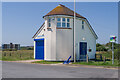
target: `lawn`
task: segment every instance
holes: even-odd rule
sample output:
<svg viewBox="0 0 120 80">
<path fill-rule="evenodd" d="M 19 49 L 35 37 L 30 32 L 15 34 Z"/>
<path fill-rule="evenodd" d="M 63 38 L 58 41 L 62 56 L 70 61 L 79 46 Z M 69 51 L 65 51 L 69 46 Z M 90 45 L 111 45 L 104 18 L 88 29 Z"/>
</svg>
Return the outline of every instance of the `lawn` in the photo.
<svg viewBox="0 0 120 80">
<path fill-rule="evenodd" d="M 93 61 L 89 61 L 88 63 L 86 62 L 81 62 L 71 63 L 74 64 L 86 65 L 90 65 L 101 66 L 108 66 L 117 67 L 118 65 L 118 60 L 116 60 L 115 60 L 113 65 L 112 62 L 113 61 L 106 61 L 105 63 L 102 61 L 95 61 L 97 62 Z"/>
<path fill-rule="evenodd" d="M 88 63 L 86 62 L 81 61 L 83 62 L 77 62 L 75 63 L 71 62 L 72 64 L 85 65 L 89 65 L 100 66 L 104 66 L 109 67 L 109 66 L 113 67 L 117 67 L 118 66 L 118 62 L 119 61 L 115 60 L 113 65 L 112 66 L 112 61 L 107 61 L 104 63 L 103 61 L 99 61 L 95 62 L 96 61 L 89 61 Z M 33 63 L 46 64 L 55 64 L 62 63 L 64 62 L 54 61 L 47 61 L 41 60 L 43 61 L 36 61 L 31 63 Z"/>
<path fill-rule="evenodd" d="M 18 50 L 16 51 L 2 51 L 2 60 L 5 61 L 13 61 L 22 60 L 26 60 L 35 59 L 33 58 L 34 52 L 33 50 Z"/>
<path fill-rule="evenodd" d="M 46 64 L 52 64 L 63 63 L 63 62 L 51 61 L 47 61 L 41 60 L 43 61 L 36 61 L 31 63 L 33 63 Z"/>
<path fill-rule="evenodd" d="M 30 60 L 35 58 L 33 58 L 34 54 L 34 51 L 32 50 L 19 50 L 15 51 L 2 51 L 2 60 L 5 61 L 10 61 L 25 60 Z M 72 63 L 72 64 L 87 65 L 103 66 L 110 66 L 117 67 L 118 65 L 118 60 L 115 59 L 115 61 L 113 65 L 112 64 L 111 57 L 110 53 L 105 52 L 101 54 L 103 55 L 101 56 L 105 56 L 107 60 L 108 59 L 111 61 L 106 61 L 105 63 L 102 61 L 89 61 L 88 63 L 86 62 L 80 62 Z M 43 61 L 36 61 L 32 63 L 46 64 L 53 64 L 62 63 L 64 62 L 51 61 L 47 61 L 41 60 Z M 98 52 L 97 54 L 99 54 Z"/>
</svg>

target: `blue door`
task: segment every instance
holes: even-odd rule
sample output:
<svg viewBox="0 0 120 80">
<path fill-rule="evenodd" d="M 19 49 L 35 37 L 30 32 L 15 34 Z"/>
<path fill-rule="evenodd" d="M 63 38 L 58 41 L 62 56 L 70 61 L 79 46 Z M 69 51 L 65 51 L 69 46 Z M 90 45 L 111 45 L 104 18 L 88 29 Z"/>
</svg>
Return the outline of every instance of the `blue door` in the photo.
<svg viewBox="0 0 120 80">
<path fill-rule="evenodd" d="M 87 42 L 81 42 L 79 43 L 80 45 L 79 49 L 80 47 L 80 60 L 86 60 L 87 50 Z"/>
<path fill-rule="evenodd" d="M 35 59 L 40 59 L 44 60 L 44 39 L 38 39 L 34 40 L 36 41 L 36 48 L 35 55 Z"/>
</svg>

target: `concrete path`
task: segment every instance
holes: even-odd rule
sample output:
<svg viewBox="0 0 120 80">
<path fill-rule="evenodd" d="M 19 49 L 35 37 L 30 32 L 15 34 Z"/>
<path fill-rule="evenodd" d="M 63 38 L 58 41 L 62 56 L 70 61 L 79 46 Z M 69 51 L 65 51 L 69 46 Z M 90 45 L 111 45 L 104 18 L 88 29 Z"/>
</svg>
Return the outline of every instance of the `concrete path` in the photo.
<svg viewBox="0 0 120 80">
<path fill-rule="evenodd" d="M 96 68 L 83 67 L 81 66 L 82 67 L 71 66 L 67 66 L 53 65 L 49 65 L 35 64 L 21 63 L 11 62 L 7 62 L 3 61 L 2 68 L 2 77 L 5 78 L 118 78 L 118 70 L 116 69 L 112 69 Z"/>
</svg>

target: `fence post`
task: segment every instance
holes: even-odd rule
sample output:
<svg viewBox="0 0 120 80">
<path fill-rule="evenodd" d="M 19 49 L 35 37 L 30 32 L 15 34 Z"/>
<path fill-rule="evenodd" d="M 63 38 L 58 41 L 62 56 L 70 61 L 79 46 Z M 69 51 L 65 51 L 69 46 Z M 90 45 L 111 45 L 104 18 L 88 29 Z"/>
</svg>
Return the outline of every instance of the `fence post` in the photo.
<svg viewBox="0 0 120 80">
<path fill-rule="evenodd" d="M 30 54 L 30 60 L 31 58 L 31 52 Z"/>
<path fill-rule="evenodd" d="M 21 52 L 20 54 L 20 59 L 21 57 Z"/>
<path fill-rule="evenodd" d="M 95 55 L 95 63 L 96 61 L 96 53 Z"/>
<path fill-rule="evenodd" d="M 88 64 L 88 56 L 87 54 L 86 57 L 87 60 L 86 60 Z"/>
<path fill-rule="evenodd" d="M 6 53 L 4 53 L 4 56 L 6 56 Z"/>
<path fill-rule="evenodd" d="M 11 52 L 10 55 L 11 57 Z"/>
<path fill-rule="evenodd" d="M 106 57 L 104 55 L 104 64 L 106 61 Z"/>
<path fill-rule="evenodd" d="M 102 62 L 102 54 L 100 54 L 100 58 Z"/>
</svg>

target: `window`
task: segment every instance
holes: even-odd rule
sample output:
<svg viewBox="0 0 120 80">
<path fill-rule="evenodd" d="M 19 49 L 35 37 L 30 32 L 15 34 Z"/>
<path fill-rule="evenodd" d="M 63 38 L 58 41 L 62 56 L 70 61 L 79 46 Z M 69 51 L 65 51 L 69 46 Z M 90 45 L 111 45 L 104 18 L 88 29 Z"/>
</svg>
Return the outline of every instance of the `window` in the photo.
<svg viewBox="0 0 120 80">
<path fill-rule="evenodd" d="M 57 27 L 61 27 L 61 23 L 59 22 L 57 22 Z"/>
<path fill-rule="evenodd" d="M 62 27 L 64 27 L 65 29 L 66 25 L 65 20 L 66 22 L 65 18 L 62 18 Z"/>
<path fill-rule="evenodd" d="M 70 19 L 68 18 L 57 18 L 57 27 L 69 28 L 70 26 Z"/>
<path fill-rule="evenodd" d="M 67 22 L 70 22 L 70 20 L 71 19 L 67 18 Z"/>
<path fill-rule="evenodd" d="M 82 25 L 82 29 L 84 29 L 84 25 Z"/>
<path fill-rule="evenodd" d="M 61 21 L 61 19 L 59 18 L 57 18 L 57 21 Z"/>
<path fill-rule="evenodd" d="M 49 27 L 51 27 L 51 23 L 49 21 Z"/>
<path fill-rule="evenodd" d="M 51 19 L 50 17 L 48 23 L 49 21 L 48 25 L 49 24 L 48 26 L 51 27 Z"/>
<path fill-rule="evenodd" d="M 66 22 L 62 23 L 62 27 L 66 27 L 66 23 L 64 23 Z"/>
<path fill-rule="evenodd" d="M 82 19 L 82 29 L 84 29 L 84 21 Z"/>
<path fill-rule="evenodd" d="M 67 28 L 71 27 L 70 26 L 70 20 L 71 19 L 67 18 Z"/>
<path fill-rule="evenodd" d="M 84 24 L 84 21 L 82 19 L 82 24 Z"/>
<path fill-rule="evenodd" d="M 62 18 L 62 21 L 65 21 L 65 18 Z"/>
<path fill-rule="evenodd" d="M 61 18 L 57 18 L 57 27 L 61 27 Z"/>
<path fill-rule="evenodd" d="M 70 27 L 70 23 L 67 23 L 67 27 L 69 28 Z"/>
<path fill-rule="evenodd" d="M 49 18 L 49 22 L 51 22 L 51 18 Z"/>
</svg>

